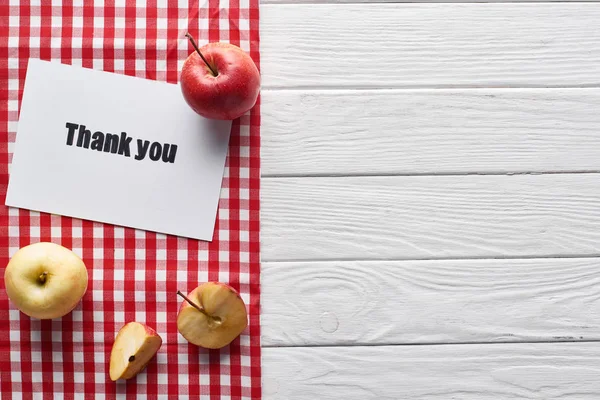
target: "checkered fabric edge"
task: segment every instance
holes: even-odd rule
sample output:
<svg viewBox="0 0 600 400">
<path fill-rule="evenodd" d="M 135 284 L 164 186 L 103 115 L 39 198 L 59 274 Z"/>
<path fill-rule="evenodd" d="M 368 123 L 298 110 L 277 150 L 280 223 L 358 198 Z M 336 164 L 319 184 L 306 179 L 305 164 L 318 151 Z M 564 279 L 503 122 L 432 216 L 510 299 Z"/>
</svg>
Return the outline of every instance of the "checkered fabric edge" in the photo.
<svg viewBox="0 0 600 400">
<path fill-rule="evenodd" d="M 213 241 L 209 243 L 111 225 L 0 206 L 0 275 L 11 256 L 21 247 L 39 241 L 51 241 L 72 249 L 85 260 L 89 275 L 88 290 L 80 305 L 65 317 L 53 320 L 34 320 L 22 314 L 7 300 L 4 281 L 0 279 L 0 387 L 3 399 L 139 398 L 192 399 L 198 398 L 231 399 L 258 399 L 261 395 L 261 373 L 259 307 L 259 266 L 260 108 L 258 103 L 251 112 L 234 122 L 223 182 Z M 176 84 L 183 62 L 192 49 L 184 35 L 189 31 L 199 42 L 226 41 L 241 46 L 259 64 L 259 17 L 258 0 L 160 1 L 128 1 L 62 2 L 55 0 L 32 1 L 0 0 L 0 192 L 4 203 L 17 128 L 19 107 L 29 57 L 37 58 Z M 189 291 L 205 280 L 227 282 L 237 289 L 248 306 L 249 328 L 235 341 L 223 350 L 208 351 L 189 344 L 178 334 L 175 321 L 180 302 L 176 290 Z M 109 355 L 116 333 L 125 323 L 133 320 L 149 324 L 163 337 L 163 344 L 157 356 L 139 376 L 125 382 L 113 383 L 108 376 Z"/>
</svg>

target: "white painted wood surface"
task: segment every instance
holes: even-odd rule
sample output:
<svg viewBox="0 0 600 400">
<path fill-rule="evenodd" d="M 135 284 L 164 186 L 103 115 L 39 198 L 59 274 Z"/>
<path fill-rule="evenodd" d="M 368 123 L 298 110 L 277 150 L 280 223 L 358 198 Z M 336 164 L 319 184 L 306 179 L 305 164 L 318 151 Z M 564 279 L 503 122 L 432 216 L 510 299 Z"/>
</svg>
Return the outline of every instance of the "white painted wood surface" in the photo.
<svg viewBox="0 0 600 400">
<path fill-rule="evenodd" d="M 348 88 L 481 87 L 515 87 L 599 86 L 600 80 L 600 3 L 504 3 L 480 4 L 363 4 L 285 5 L 266 4 L 261 7 L 261 69 L 264 88 Z"/>
<path fill-rule="evenodd" d="M 409 4 L 386 0 L 266 0 L 261 7 L 262 127 L 262 202 L 261 206 L 263 383 L 265 399 L 599 399 L 600 390 L 600 208 L 600 4 L 580 2 L 435 3 Z"/>
<path fill-rule="evenodd" d="M 295 400 L 315 399 L 324 400 L 355 400 L 376 399 L 381 400 L 410 399 L 419 400 L 426 399 L 447 400 L 548 399 L 575 400 L 600 398 L 600 343 L 577 344 L 573 343 L 511 344 L 363 347 L 269 348 L 263 350 L 264 397 L 268 399 Z"/>
<path fill-rule="evenodd" d="M 262 263 L 262 344 L 267 347 L 280 346 L 375 345 L 415 343 L 420 344 L 443 343 L 600 340 L 600 258 L 567 259 L 400 261 L 393 261 Z"/>
<path fill-rule="evenodd" d="M 484 176 L 422 176 L 294 178 L 264 178 L 262 185 L 262 201 L 261 248 L 263 261 L 328 260 L 442 259 L 447 258 L 600 256 L 600 174 L 547 174 L 543 175 Z"/>
<path fill-rule="evenodd" d="M 263 134 L 262 176 L 433 174 L 581 171 L 600 171 L 600 88 L 584 89 L 367 90 L 358 92 L 351 90 L 310 91 L 292 90 L 267 90 L 263 92 L 262 124 Z"/>
</svg>

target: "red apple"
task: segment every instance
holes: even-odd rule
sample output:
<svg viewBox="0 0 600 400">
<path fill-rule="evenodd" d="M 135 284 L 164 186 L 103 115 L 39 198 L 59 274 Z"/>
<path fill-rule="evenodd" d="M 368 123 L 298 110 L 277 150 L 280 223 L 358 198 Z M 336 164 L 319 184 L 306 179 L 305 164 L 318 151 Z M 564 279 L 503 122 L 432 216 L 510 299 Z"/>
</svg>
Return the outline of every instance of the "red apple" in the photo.
<svg viewBox="0 0 600 400">
<path fill-rule="evenodd" d="M 256 102 L 260 88 L 260 75 L 258 69 L 250 56 L 237 46 L 222 42 L 210 43 L 199 49 L 191 36 L 187 34 L 195 50 L 186 60 L 183 66 L 180 81 L 183 97 L 191 108 L 197 113 L 206 118 L 224 120 L 232 120 L 241 116 L 253 107 Z"/>
</svg>

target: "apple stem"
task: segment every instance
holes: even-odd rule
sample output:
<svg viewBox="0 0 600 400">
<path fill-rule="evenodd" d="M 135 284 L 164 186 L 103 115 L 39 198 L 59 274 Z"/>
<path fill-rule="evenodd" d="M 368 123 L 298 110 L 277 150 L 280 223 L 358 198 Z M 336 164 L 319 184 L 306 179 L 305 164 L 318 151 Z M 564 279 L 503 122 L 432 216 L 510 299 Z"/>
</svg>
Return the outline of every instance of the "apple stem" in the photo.
<svg viewBox="0 0 600 400">
<path fill-rule="evenodd" d="M 210 70 L 212 74 L 216 77 L 218 74 L 205 58 L 200 51 L 194 39 L 190 33 L 188 31 L 185 36 L 189 39 L 193 47 L 207 66 Z"/>
<path fill-rule="evenodd" d="M 189 304 L 195 308 L 207 317 L 211 318 L 210 317 L 206 312 L 205 310 L 200 307 L 192 301 L 180 291 L 177 291 L 177 294 L 186 300 Z"/>
<path fill-rule="evenodd" d="M 49 272 L 45 271 L 38 277 L 39 282 L 41 283 L 45 283 L 47 278 L 48 273 Z"/>
</svg>

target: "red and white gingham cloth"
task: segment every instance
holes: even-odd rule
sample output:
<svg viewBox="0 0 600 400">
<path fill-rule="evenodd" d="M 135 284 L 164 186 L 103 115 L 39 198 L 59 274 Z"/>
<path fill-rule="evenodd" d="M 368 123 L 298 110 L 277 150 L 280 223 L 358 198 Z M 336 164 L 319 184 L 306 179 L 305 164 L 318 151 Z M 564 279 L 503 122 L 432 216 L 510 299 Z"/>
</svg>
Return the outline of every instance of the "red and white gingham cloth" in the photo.
<svg viewBox="0 0 600 400">
<path fill-rule="evenodd" d="M 124 397 L 177 399 L 217 398 L 222 399 L 258 399 L 261 395 L 261 369 L 259 313 L 259 236 L 260 116 L 258 104 L 250 114 L 234 121 L 213 242 L 209 243 L 87 221 L 0 206 L 0 277 L 10 257 L 21 247 L 37 241 L 52 241 L 72 249 L 84 259 L 89 273 L 88 290 L 81 304 L 71 313 L 60 319 L 39 321 L 21 314 L 7 298 L 2 278 L 0 286 L 0 386 L 3 399 L 37 398 L 50 399 L 92 398 L 105 399 Z M 17 130 L 18 114 L 28 59 L 36 58 L 174 83 L 185 59 L 193 50 L 184 36 L 188 31 L 202 44 L 211 41 L 227 41 L 241 46 L 259 63 L 259 33 L 258 0 L 185 0 L 89 1 L 68 5 L 56 0 L 43 0 L 33 3 L 17 0 L 0 0 L 0 202 L 4 204 L 10 163 Z M 181 300 L 176 294 L 177 290 L 190 291 L 200 283 L 208 280 L 228 282 L 240 292 L 249 310 L 249 328 L 230 346 L 219 351 L 208 351 L 189 344 L 176 330 L 176 317 Z M 163 337 L 163 346 L 144 372 L 129 381 L 114 383 L 108 377 L 109 356 L 116 333 L 128 321 L 148 323 Z"/>
</svg>

